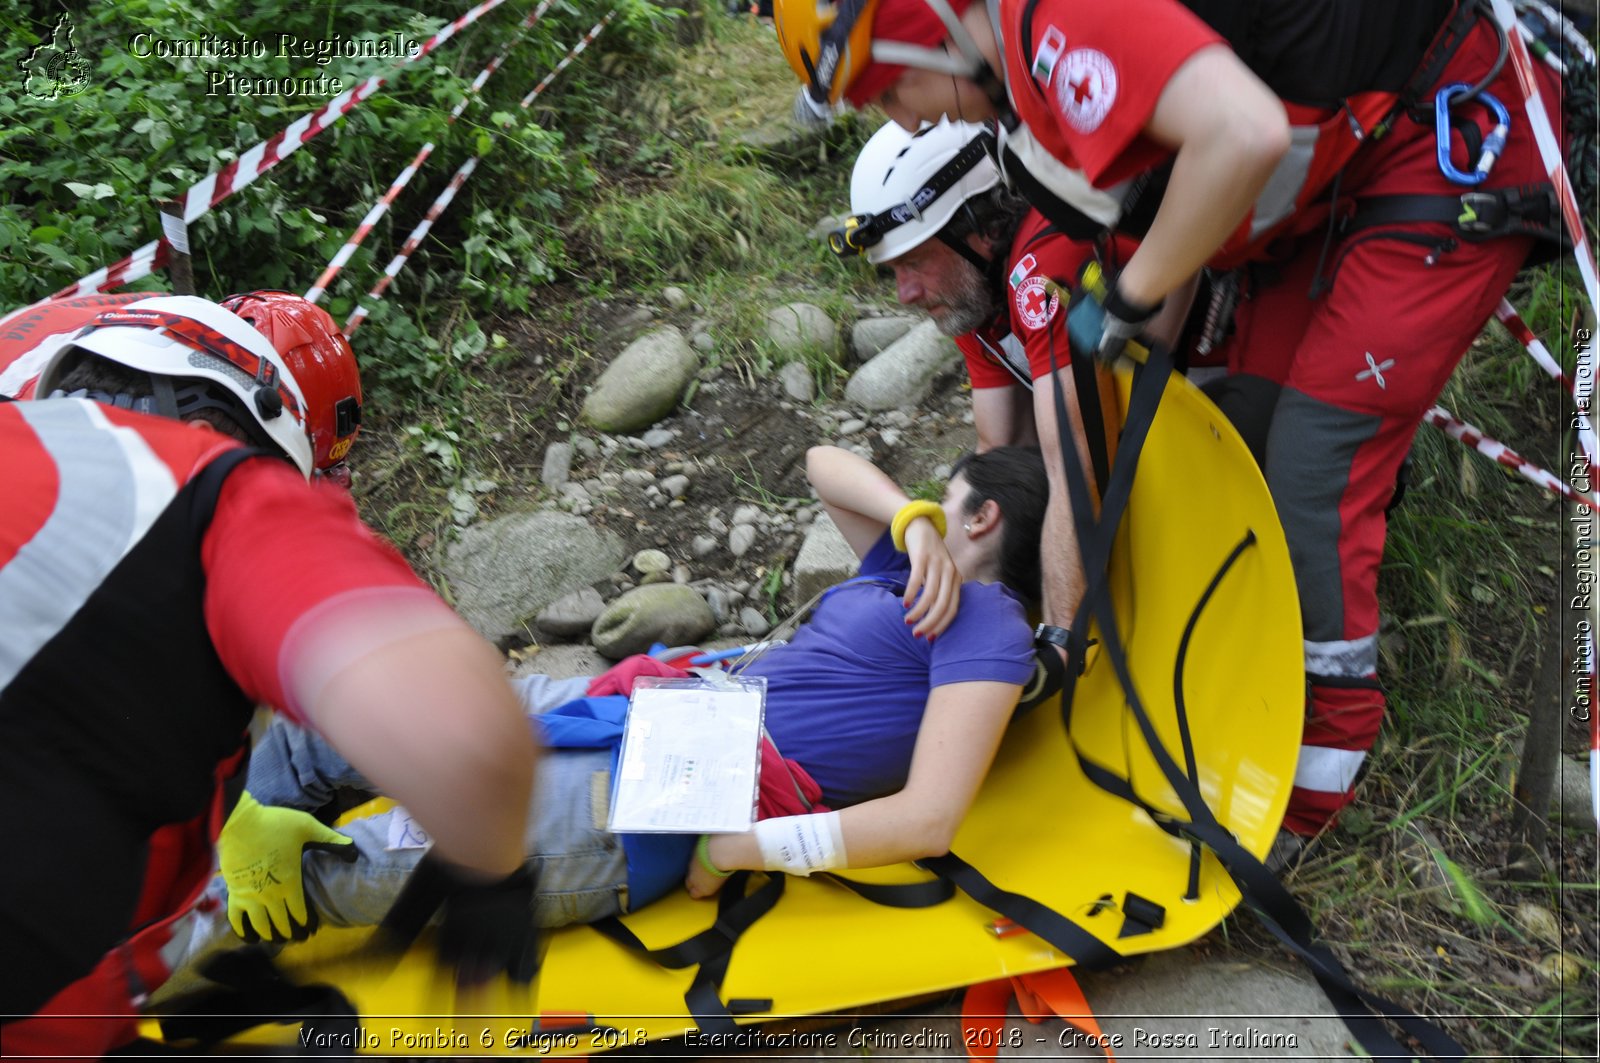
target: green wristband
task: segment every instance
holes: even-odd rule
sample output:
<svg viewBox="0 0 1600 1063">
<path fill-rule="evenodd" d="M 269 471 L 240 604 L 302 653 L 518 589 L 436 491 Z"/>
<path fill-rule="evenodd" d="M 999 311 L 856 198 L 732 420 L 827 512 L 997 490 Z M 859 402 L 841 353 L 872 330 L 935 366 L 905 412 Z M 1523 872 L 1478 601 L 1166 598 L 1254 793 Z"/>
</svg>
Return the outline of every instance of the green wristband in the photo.
<svg viewBox="0 0 1600 1063">
<path fill-rule="evenodd" d="M 709 854 L 709 835 L 701 834 L 696 847 L 696 855 L 702 867 L 713 876 L 720 878 L 728 878 L 733 872 L 718 869 L 713 863 Z"/>
</svg>

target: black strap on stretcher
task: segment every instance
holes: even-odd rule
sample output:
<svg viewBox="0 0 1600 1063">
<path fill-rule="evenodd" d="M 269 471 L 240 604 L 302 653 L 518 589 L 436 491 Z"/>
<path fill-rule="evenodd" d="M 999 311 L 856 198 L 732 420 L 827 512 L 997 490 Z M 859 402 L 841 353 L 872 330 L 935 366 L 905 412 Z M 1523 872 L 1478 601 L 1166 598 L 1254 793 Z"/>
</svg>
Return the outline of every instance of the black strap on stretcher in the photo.
<svg viewBox="0 0 1600 1063">
<path fill-rule="evenodd" d="M 776 905 L 783 893 L 787 877 L 773 873 L 756 889 L 746 892 L 753 873 L 743 870 L 732 873 L 718 896 L 718 914 L 713 926 L 674 945 L 651 949 L 615 916 L 589 924 L 608 938 L 667 968 L 678 969 L 694 966 L 698 969 L 684 999 L 690 1014 L 702 1031 L 726 1033 L 738 1030 L 733 1015 L 770 1011 L 771 999 L 736 999 L 723 1002 L 720 992 L 734 946 L 743 933 Z"/>
<path fill-rule="evenodd" d="M 1081 604 L 1074 630 L 1081 632 L 1091 614 L 1100 627 L 1102 650 L 1117 675 L 1148 748 L 1190 818 L 1185 822 L 1137 801 L 1162 829 L 1208 848 L 1233 877 L 1248 904 L 1279 941 L 1305 961 L 1356 1040 L 1374 1057 L 1413 1058 L 1383 1023 L 1392 1022 L 1439 1060 L 1461 1060 L 1465 1051 L 1438 1028 L 1405 1008 L 1357 987 L 1332 952 L 1314 941 L 1314 928 L 1294 897 L 1216 818 L 1191 778 L 1181 769 L 1161 741 L 1143 705 L 1129 669 L 1114 609 L 1105 591 L 1111 546 L 1127 506 L 1133 468 L 1155 415 L 1171 369 L 1170 354 L 1158 348 L 1151 351 L 1148 361 L 1137 369 L 1121 443 L 1099 521 L 1093 520 L 1088 487 L 1072 435 L 1052 349 L 1052 374 L 1061 451 L 1085 570 L 1095 574 L 1095 582 Z M 1029 904 L 1015 904 L 1001 895 L 999 912 L 1077 958 L 1068 939 L 1050 940 L 1060 927 Z M 1105 786 L 1105 770 L 1090 777 L 1110 792 L 1137 799 L 1129 780 Z M 1203 605 L 1239 552 L 1251 543 L 1246 537 L 1201 599 Z M 1071 671 L 1063 698 L 1063 715 L 1070 713 Z M 1090 962 L 1103 955 L 1099 941 L 1088 952 Z"/>
</svg>

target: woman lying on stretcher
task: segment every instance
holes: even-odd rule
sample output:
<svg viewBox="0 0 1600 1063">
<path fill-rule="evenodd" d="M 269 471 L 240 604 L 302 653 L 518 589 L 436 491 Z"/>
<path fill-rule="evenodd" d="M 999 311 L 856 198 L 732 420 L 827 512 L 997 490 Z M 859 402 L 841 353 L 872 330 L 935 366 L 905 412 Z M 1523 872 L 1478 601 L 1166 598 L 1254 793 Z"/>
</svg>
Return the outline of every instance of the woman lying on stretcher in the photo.
<svg viewBox="0 0 1600 1063">
<path fill-rule="evenodd" d="M 693 897 L 712 896 L 729 870 L 762 868 L 804 875 L 831 868 L 877 866 L 944 853 L 974 798 L 1035 662 L 1026 606 L 1039 595 L 1039 540 L 1049 487 L 1038 451 L 1006 447 L 961 459 L 939 504 L 914 503 L 871 463 L 839 448 L 816 447 L 808 453 L 807 475 L 838 528 L 861 558 L 861 576 L 828 591 L 789 643 L 774 646 L 740 671 L 767 677 L 766 730 L 759 823 L 750 833 L 713 836 L 698 852 L 696 835 L 612 834 L 604 830 L 613 756 L 626 708 L 625 697 L 591 697 L 600 681 L 529 676 L 514 683 L 551 749 L 537 771 L 526 852 L 536 880 L 535 921 L 546 927 L 588 921 L 636 909 L 684 882 Z M 243 888 L 230 901 L 234 926 L 248 935 L 247 916 L 261 937 L 300 936 L 317 917 L 340 926 L 381 922 L 426 848 L 404 811 L 397 809 L 346 826 L 360 859 L 341 860 L 313 851 L 304 860 L 304 897 L 255 908 Z M 339 788 L 366 785 L 319 737 L 279 721 L 273 724 L 253 755 L 246 789 L 262 804 L 316 809 Z M 233 940 L 220 902 L 227 887 L 219 875 L 185 954 L 188 968 Z M 617 681 L 609 672 L 611 693 L 625 693 L 634 676 Z"/>
</svg>

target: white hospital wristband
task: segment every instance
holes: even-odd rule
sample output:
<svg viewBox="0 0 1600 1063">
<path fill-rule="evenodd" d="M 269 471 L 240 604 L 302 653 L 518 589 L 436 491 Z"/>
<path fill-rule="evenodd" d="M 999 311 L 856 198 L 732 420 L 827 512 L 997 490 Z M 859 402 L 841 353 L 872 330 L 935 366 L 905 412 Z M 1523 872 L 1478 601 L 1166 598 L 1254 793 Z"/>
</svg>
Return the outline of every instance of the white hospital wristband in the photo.
<svg viewBox="0 0 1600 1063">
<path fill-rule="evenodd" d="M 846 865 L 846 855 L 838 811 L 825 813 L 797 815 L 763 820 L 756 823 L 754 832 L 765 870 L 786 872 L 793 875 L 808 876 L 814 872 Z"/>
</svg>

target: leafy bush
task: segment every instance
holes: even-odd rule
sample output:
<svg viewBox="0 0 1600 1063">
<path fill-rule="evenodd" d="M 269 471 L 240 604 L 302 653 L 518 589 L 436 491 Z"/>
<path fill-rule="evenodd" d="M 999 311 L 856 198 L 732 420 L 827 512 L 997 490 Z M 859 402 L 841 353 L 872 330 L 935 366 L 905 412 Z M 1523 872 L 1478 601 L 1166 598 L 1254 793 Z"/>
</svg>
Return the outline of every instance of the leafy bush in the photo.
<svg viewBox="0 0 1600 1063">
<path fill-rule="evenodd" d="M 431 158 L 336 281 L 324 304 L 338 320 L 348 314 L 465 158 L 483 156 L 477 172 L 390 291 L 406 313 L 375 313 L 357 343 L 365 369 L 382 387 L 437 378 L 433 360 L 452 340 L 429 325 L 425 307 L 439 295 L 461 295 L 481 306 L 522 307 L 565 261 L 560 227 L 568 193 L 592 183 L 586 164 L 567 150 L 563 128 L 583 126 L 584 87 L 603 53 L 646 55 L 659 44 L 663 16 L 645 0 L 621 0 L 611 27 L 527 112 L 517 104 L 607 8 L 560 1 L 526 32 L 517 29 L 533 0 L 497 8 L 419 62 L 400 70 L 376 95 L 190 226 L 197 289 L 210 296 L 263 287 L 305 291 L 395 177 L 427 141 L 437 145 Z M 0 99 L 0 266 L 4 308 L 43 298 L 150 241 L 160 232 L 157 201 L 183 194 L 193 183 L 369 75 L 391 72 L 397 59 L 317 55 L 296 42 L 392 40 L 421 43 L 468 8 L 471 0 L 404 0 L 398 3 L 288 3 L 277 0 L 127 0 L 116 4 L 75 5 L 67 12 L 84 78 L 79 93 L 50 100 L 19 90 Z M 61 11 L 0 14 L 0 69 L 19 71 L 38 45 L 50 45 Z M 519 36 L 520 42 L 457 123 L 448 114 L 486 63 Z M 259 78 L 296 81 L 293 94 L 228 94 Z M 231 54 L 194 57 L 194 41 L 232 43 Z M 152 289 L 168 282 L 159 276 L 131 287 Z"/>
</svg>

